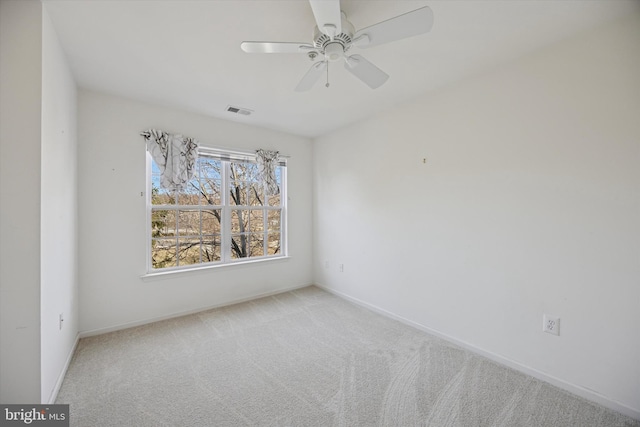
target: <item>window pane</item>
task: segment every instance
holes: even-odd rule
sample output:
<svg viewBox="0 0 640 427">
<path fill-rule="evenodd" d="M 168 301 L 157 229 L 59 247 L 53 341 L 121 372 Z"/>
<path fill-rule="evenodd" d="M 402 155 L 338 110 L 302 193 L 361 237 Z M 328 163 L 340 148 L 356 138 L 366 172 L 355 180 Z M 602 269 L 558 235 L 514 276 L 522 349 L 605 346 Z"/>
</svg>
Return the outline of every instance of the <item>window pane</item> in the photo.
<svg viewBox="0 0 640 427">
<path fill-rule="evenodd" d="M 249 187 L 248 203 L 252 206 L 260 206 L 264 205 L 264 192 L 263 185 L 258 183 L 252 183 Z"/>
<path fill-rule="evenodd" d="M 249 235 L 249 256 L 253 257 L 254 256 L 264 256 L 264 234 L 253 234 L 253 233 Z"/>
<path fill-rule="evenodd" d="M 179 211 L 179 218 L 178 229 L 179 235 L 184 236 L 198 236 L 200 233 L 200 212 L 196 210 L 191 211 Z"/>
<path fill-rule="evenodd" d="M 174 204 L 175 199 L 169 191 L 165 189 L 160 186 L 160 175 L 152 175 L 152 181 L 151 196 L 152 204 L 155 205 Z"/>
<path fill-rule="evenodd" d="M 205 179 L 207 178 L 219 180 L 221 179 L 222 164 L 220 160 L 218 160 L 202 156 L 198 160 L 199 165 L 200 177 Z"/>
<path fill-rule="evenodd" d="M 281 202 L 281 197 L 280 193 L 276 195 L 272 195 L 268 196 L 268 202 L 269 206 L 280 206 Z"/>
<path fill-rule="evenodd" d="M 245 172 L 247 177 L 246 180 L 257 181 L 258 179 L 258 165 L 255 163 L 244 163 Z"/>
<path fill-rule="evenodd" d="M 279 210 L 269 210 L 267 216 L 268 214 L 268 231 L 271 232 L 280 232 L 281 226 L 281 211 Z"/>
<path fill-rule="evenodd" d="M 160 268 L 172 267 L 177 265 L 176 258 L 176 239 L 152 239 L 151 251 L 152 267 L 157 269 Z"/>
<path fill-rule="evenodd" d="M 235 233 L 241 233 L 247 231 L 248 226 L 249 212 L 248 210 L 235 209 L 231 211 L 231 231 Z"/>
<path fill-rule="evenodd" d="M 252 232 L 264 232 L 264 210 L 260 209 L 261 210 L 249 210 L 249 226 L 247 231 Z"/>
<path fill-rule="evenodd" d="M 221 260 L 221 245 L 219 236 L 205 236 L 202 240 L 201 254 L 202 256 L 202 262 L 215 262 Z"/>
<path fill-rule="evenodd" d="M 230 205 L 241 205 L 245 206 L 248 205 L 247 191 L 248 187 L 246 182 L 240 181 L 232 181 L 230 184 Z"/>
<path fill-rule="evenodd" d="M 160 170 L 157 164 L 154 160 L 151 161 L 152 165 L 152 169 L 151 171 L 153 175 L 160 175 Z"/>
<path fill-rule="evenodd" d="M 230 172 L 232 180 L 253 181 L 257 181 L 257 164 L 253 163 L 237 162 L 230 162 Z"/>
<path fill-rule="evenodd" d="M 187 265 L 196 264 L 200 263 L 200 238 L 180 238 L 178 242 L 178 249 L 179 265 Z"/>
<path fill-rule="evenodd" d="M 231 240 L 231 258 L 235 259 L 247 257 L 248 253 L 248 240 L 246 234 L 233 234 Z"/>
<path fill-rule="evenodd" d="M 280 252 L 280 233 L 269 233 L 268 236 L 267 255 L 272 255 L 279 254 Z"/>
<path fill-rule="evenodd" d="M 198 160 L 199 170 L 199 186 L 198 190 L 200 193 L 200 204 L 205 205 L 221 205 L 221 179 L 222 165 L 221 161 L 205 157 L 200 157 Z"/>
<path fill-rule="evenodd" d="M 221 233 L 221 212 L 220 208 L 215 210 L 202 210 L 202 235 L 212 235 Z"/>
<path fill-rule="evenodd" d="M 161 181 L 161 173 L 159 168 L 155 161 L 151 161 L 152 166 L 151 183 L 151 196 L 152 204 L 157 205 L 168 204 L 172 204 L 175 200 L 171 193 L 165 189 L 161 187 L 160 183 Z"/>
<path fill-rule="evenodd" d="M 202 196 L 200 199 L 200 203 L 203 205 L 221 205 L 221 181 L 216 179 L 210 178 L 202 178 L 201 182 L 201 186 Z"/>
<path fill-rule="evenodd" d="M 169 210 L 152 210 L 151 217 L 152 233 L 152 237 L 162 237 L 171 236 L 175 235 L 176 225 L 176 220 L 175 211 Z"/>
<path fill-rule="evenodd" d="M 269 206 L 280 206 L 281 204 L 281 195 L 279 191 L 278 194 L 268 196 L 268 202 Z M 278 166 L 275 170 L 276 180 L 279 189 L 282 189 L 282 167 Z"/>
<path fill-rule="evenodd" d="M 196 177 L 187 184 L 186 188 L 181 191 L 177 194 L 177 203 L 180 205 L 198 205 L 199 201 L 200 191 L 199 182 Z"/>
</svg>

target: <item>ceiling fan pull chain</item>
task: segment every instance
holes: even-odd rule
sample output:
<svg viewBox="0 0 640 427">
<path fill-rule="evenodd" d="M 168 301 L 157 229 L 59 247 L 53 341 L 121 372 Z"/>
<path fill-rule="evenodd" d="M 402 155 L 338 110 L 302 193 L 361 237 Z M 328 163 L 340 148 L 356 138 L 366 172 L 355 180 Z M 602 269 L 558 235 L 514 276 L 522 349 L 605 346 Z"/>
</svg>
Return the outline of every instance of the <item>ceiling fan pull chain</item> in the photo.
<svg viewBox="0 0 640 427">
<path fill-rule="evenodd" d="M 329 63 L 327 60 L 327 64 L 326 71 L 327 81 L 325 87 L 329 88 L 328 87 L 330 86 L 329 81 Z"/>
</svg>

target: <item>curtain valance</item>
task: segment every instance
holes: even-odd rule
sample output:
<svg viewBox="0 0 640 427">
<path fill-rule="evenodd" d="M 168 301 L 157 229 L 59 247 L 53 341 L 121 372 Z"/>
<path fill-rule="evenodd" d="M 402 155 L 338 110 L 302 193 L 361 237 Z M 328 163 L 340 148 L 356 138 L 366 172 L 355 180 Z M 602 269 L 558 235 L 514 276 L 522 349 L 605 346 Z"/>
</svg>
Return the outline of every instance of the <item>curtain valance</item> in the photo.
<svg viewBox="0 0 640 427">
<path fill-rule="evenodd" d="M 147 149 L 160 170 L 161 174 L 161 180 L 160 185 L 164 188 L 171 191 L 179 191 L 185 188 L 189 181 L 194 175 L 196 163 L 198 156 L 198 143 L 195 139 L 179 135 L 170 134 L 161 130 L 153 129 L 149 129 L 140 134 L 146 139 Z"/>
<path fill-rule="evenodd" d="M 275 170 L 276 166 L 278 166 L 279 156 L 279 152 L 260 149 L 256 150 L 256 159 L 258 166 L 258 172 L 262 181 L 264 182 L 267 195 L 274 195 L 279 194 L 280 190 L 277 181 Z"/>
</svg>

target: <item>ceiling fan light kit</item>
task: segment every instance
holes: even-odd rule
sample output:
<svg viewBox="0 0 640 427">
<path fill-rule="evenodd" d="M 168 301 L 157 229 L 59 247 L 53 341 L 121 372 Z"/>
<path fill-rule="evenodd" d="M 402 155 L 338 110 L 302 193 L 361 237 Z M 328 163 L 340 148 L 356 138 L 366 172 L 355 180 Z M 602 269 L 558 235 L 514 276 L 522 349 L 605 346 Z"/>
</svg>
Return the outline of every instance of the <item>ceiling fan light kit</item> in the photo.
<svg viewBox="0 0 640 427">
<path fill-rule="evenodd" d="M 338 42 L 331 42 L 326 45 L 324 51 L 324 55 L 327 60 L 332 62 L 336 61 L 340 59 L 344 56 L 344 46 Z"/>
<path fill-rule="evenodd" d="M 429 32 L 433 24 L 433 14 L 430 8 L 426 6 L 381 22 L 357 31 L 341 10 L 339 0 L 309 0 L 316 22 L 312 43 L 280 42 L 261 42 L 245 41 L 241 43 L 242 50 L 248 53 L 305 53 L 314 63 L 294 89 L 299 92 L 310 90 L 328 68 L 328 63 L 344 60 L 344 68 L 371 88 L 376 89 L 386 82 L 389 76 L 373 64 L 360 55 L 346 55 L 352 47 L 364 49 Z"/>
</svg>

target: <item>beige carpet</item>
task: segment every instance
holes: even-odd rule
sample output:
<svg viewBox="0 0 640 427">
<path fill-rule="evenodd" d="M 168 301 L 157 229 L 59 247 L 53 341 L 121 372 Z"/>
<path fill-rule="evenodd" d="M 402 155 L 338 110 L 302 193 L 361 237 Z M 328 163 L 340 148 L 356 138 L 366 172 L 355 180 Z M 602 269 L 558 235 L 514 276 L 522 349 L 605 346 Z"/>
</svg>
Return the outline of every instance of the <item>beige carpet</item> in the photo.
<svg viewBox="0 0 640 427">
<path fill-rule="evenodd" d="M 72 426 L 489 426 L 640 426 L 638 422 L 464 350 L 449 343 L 340 299 L 315 287 L 310 287 L 266 298 L 81 340 L 56 402 L 70 404 Z"/>
</svg>

